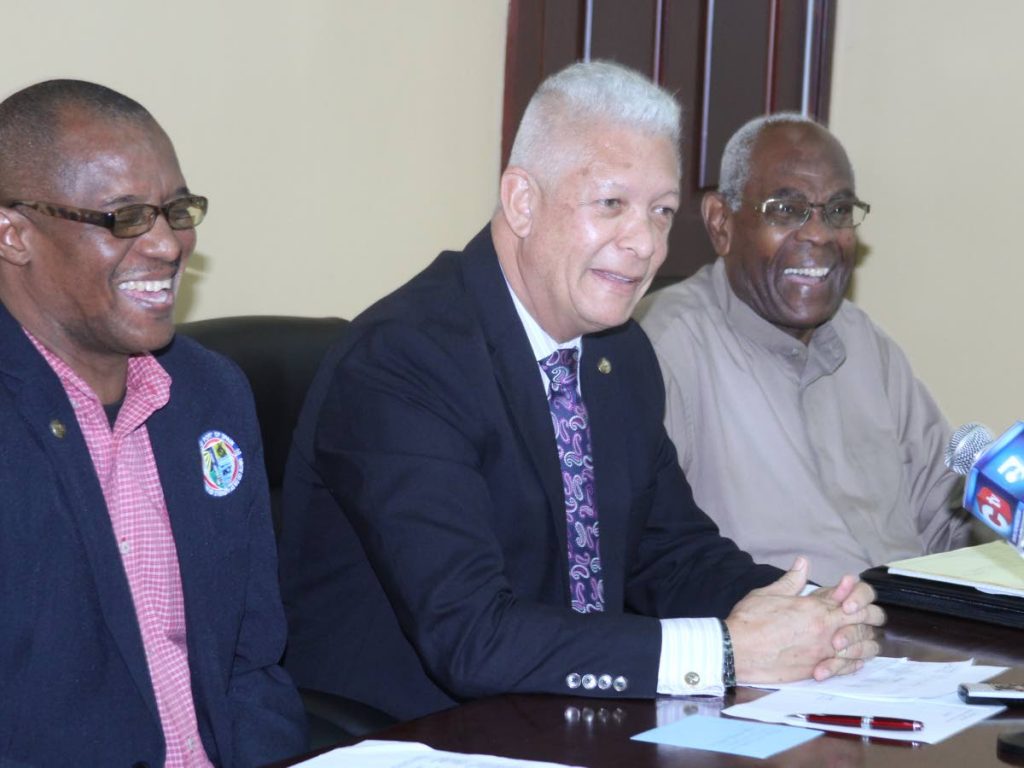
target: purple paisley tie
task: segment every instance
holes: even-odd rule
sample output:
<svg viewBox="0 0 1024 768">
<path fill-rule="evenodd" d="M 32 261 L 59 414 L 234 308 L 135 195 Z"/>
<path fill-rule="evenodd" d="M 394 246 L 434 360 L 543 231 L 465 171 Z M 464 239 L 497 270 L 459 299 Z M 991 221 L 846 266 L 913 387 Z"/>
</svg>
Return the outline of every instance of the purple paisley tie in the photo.
<svg viewBox="0 0 1024 768">
<path fill-rule="evenodd" d="M 578 353 L 577 349 L 560 349 L 539 363 L 550 380 L 549 405 L 555 433 L 562 476 L 566 515 L 571 607 L 578 612 L 604 611 L 604 601 L 599 544 L 599 532 L 589 425 L 587 412 L 577 389 Z"/>
</svg>

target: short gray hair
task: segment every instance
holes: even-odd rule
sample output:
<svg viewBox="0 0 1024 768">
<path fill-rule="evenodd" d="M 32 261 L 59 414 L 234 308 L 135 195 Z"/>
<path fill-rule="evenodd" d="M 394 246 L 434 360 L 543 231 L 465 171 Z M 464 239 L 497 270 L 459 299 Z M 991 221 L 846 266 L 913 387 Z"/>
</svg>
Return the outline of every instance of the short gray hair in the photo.
<svg viewBox="0 0 1024 768">
<path fill-rule="evenodd" d="M 729 140 L 723 152 L 719 177 L 718 190 L 734 212 L 741 207 L 743 192 L 750 178 L 751 172 L 751 161 L 754 147 L 758 138 L 765 128 L 771 125 L 786 124 L 809 124 L 818 126 L 827 132 L 827 128 L 811 118 L 796 112 L 782 112 L 773 114 L 759 116 L 749 121 L 736 131 Z M 853 182 L 852 165 L 849 171 Z"/>
<path fill-rule="evenodd" d="M 564 148 L 558 146 L 559 140 L 566 130 L 581 129 L 594 123 L 611 123 L 668 138 L 672 143 L 678 162 L 682 108 L 674 96 L 634 70 L 610 61 L 592 61 L 572 64 L 542 82 L 528 104 L 521 121 L 510 154 L 509 164 L 521 167 L 533 173 L 555 174 L 566 163 Z"/>
</svg>

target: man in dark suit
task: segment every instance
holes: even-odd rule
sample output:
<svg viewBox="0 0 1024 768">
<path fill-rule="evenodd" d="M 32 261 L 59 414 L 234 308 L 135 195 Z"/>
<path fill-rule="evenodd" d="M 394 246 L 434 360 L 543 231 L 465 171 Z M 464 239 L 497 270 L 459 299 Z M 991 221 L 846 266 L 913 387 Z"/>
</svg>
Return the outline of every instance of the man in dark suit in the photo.
<svg viewBox="0 0 1024 768">
<path fill-rule="evenodd" d="M 31 86 L 0 103 L 0 455 L 0 607 L 0 765 L 253 766 L 304 750 L 304 715 L 293 684 L 278 664 L 286 640 L 259 432 L 249 387 L 238 368 L 187 339 L 172 340 L 174 298 L 206 209 L 206 199 L 190 193 L 169 139 L 142 105 L 100 85 L 60 79 Z"/>
<path fill-rule="evenodd" d="M 734 681 L 788 680 L 850 672 L 878 650 L 871 627 L 884 621 L 869 588 L 852 577 L 805 597 L 806 564 L 801 558 L 790 572 L 753 564 L 695 505 L 662 424 L 664 397 L 658 363 L 644 334 L 628 317 L 665 256 L 673 212 L 679 201 L 679 109 L 672 97 L 622 66 L 577 64 L 543 83 L 527 110 L 500 185 L 500 205 L 492 220 L 461 253 L 444 253 L 420 275 L 361 315 L 321 369 L 302 415 L 286 479 L 281 577 L 291 632 L 286 664 L 301 685 L 336 691 L 403 718 L 428 713 L 463 699 L 505 692 L 556 692 L 608 697 L 643 697 L 661 693 L 717 693 Z"/>
</svg>

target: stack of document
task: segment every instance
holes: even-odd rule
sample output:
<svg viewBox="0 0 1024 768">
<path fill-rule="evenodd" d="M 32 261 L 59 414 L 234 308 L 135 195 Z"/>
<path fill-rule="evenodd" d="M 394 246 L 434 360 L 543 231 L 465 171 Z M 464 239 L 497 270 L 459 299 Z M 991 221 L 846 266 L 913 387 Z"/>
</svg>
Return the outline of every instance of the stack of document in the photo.
<svg viewBox="0 0 1024 768">
<path fill-rule="evenodd" d="M 987 593 L 1024 597 L 1024 560 L 1014 547 L 1004 541 L 995 541 L 987 544 L 893 562 L 888 565 L 888 573 L 973 587 Z"/>
<path fill-rule="evenodd" d="M 417 742 L 367 740 L 350 747 L 338 748 L 298 764 L 307 768 L 573 768 L 560 764 L 515 759 L 493 756 L 456 753 L 438 750 Z"/>
<path fill-rule="evenodd" d="M 723 714 L 742 718 L 909 742 L 936 743 L 1003 710 L 1004 706 L 970 705 L 962 703 L 955 692 L 960 683 L 984 681 L 1006 670 L 1002 667 L 974 665 L 972 660 L 960 662 L 918 662 L 905 659 L 879 657 L 868 662 L 856 673 L 819 682 L 812 680 L 780 685 L 760 686 L 779 690 L 752 702 L 736 705 L 723 710 Z M 808 723 L 799 716 L 820 714 L 894 718 L 921 722 L 921 730 L 882 730 Z"/>
</svg>

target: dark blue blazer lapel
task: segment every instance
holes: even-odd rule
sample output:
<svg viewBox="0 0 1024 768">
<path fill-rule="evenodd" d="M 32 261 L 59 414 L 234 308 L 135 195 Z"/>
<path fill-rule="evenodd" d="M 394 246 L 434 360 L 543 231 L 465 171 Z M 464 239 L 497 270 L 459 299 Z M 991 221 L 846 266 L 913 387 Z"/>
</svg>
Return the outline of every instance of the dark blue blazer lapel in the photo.
<svg viewBox="0 0 1024 768">
<path fill-rule="evenodd" d="M 604 334 L 584 337 L 580 365 L 581 389 L 590 424 L 600 536 L 600 552 L 604 574 L 605 604 L 610 609 L 618 609 L 624 602 L 623 586 L 628 574 L 624 573 L 631 499 L 628 469 L 629 433 L 628 415 L 638 404 L 625 402 L 619 380 L 624 371 L 616 366 L 621 363 L 615 352 L 616 345 L 609 342 Z"/>
<path fill-rule="evenodd" d="M 192 688 L 199 728 L 209 751 L 212 742 L 220 759 L 230 754 L 231 745 L 220 741 L 221 730 L 214 725 L 230 720 L 230 714 L 224 710 L 223 692 L 226 681 L 216 655 L 219 612 L 229 611 L 224 594 L 209 588 L 214 584 L 224 585 L 225 574 L 217 573 L 215 569 L 228 567 L 229 558 L 217 548 L 228 543 L 245 541 L 244 536 L 236 532 L 225 534 L 217 529 L 218 511 L 211 502 L 216 499 L 205 492 L 199 438 L 204 431 L 218 429 L 233 437 L 223 424 L 204 424 L 206 412 L 196 412 L 202 402 L 210 402 L 210 394 L 191 393 L 187 372 L 173 366 L 173 355 L 164 353 L 158 359 L 172 377 L 171 397 L 167 405 L 151 416 L 147 425 L 174 537 L 185 607 L 187 641 Z"/>
<path fill-rule="evenodd" d="M 218 583 L 219 579 L 214 571 L 220 560 L 215 550 L 221 539 L 214 529 L 215 516 L 210 508 L 211 497 L 204 490 L 199 439 L 203 431 L 224 426 L 212 425 L 205 428 L 198 422 L 194 408 L 199 399 L 189 397 L 180 391 L 186 386 L 186 376 L 179 372 L 169 370 L 172 376 L 172 395 L 167 405 L 151 417 L 147 425 L 175 541 L 186 611 L 187 634 L 193 685 L 211 678 L 202 672 L 208 661 L 201 650 L 211 646 L 198 635 L 205 635 L 212 625 L 209 614 L 210 604 L 216 604 L 217 596 L 210 594 L 208 585 Z M 160 361 L 168 369 L 166 356 Z"/>
<path fill-rule="evenodd" d="M 15 398 L 15 403 L 48 457 L 66 501 L 67 513 L 80 534 L 82 543 L 95 578 L 96 588 L 106 624 L 142 696 L 154 717 L 159 718 L 132 599 L 103 494 L 76 417 L 59 380 L 7 311 L 0 305 L 0 367 Z M 51 433 L 50 424 L 55 418 L 65 426 L 64 438 L 58 438 Z"/>
<path fill-rule="evenodd" d="M 491 353 L 496 379 L 505 399 L 509 419 L 518 431 L 523 448 L 535 470 L 549 503 L 554 527 L 560 546 L 560 556 L 566 560 L 566 533 L 563 488 L 551 418 L 536 362 L 527 336 L 511 298 L 487 226 L 464 250 L 463 267 L 468 293 L 476 302 L 476 311 Z M 566 583 L 563 592 L 568 595 L 568 563 L 563 570 Z"/>
<path fill-rule="evenodd" d="M 199 399 L 181 391 L 187 387 L 187 373 L 173 370 L 165 356 L 159 360 L 172 376 L 172 395 L 167 405 L 152 415 L 147 425 L 175 540 L 187 606 L 191 609 L 205 604 L 206 600 L 190 601 L 191 592 L 203 591 L 203 584 L 216 583 L 215 574 L 209 571 L 217 565 L 216 549 L 219 539 L 215 528 L 216 518 L 211 507 L 211 496 L 204 490 L 203 469 L 199 440 L 203 432 L 216 429 L 225 430 L 225 425 L 216 423 L 205 425 L 199 422 L 203 415 L 195 412 Z M 190 635 L 193 623 L 190 616 Z"/>
<path fill-rule="evenodd" d="M 244 427 L 218 407 L 217 395 L 194 386 L 190 366 L 174 343 L 156 356 L 172 378 L 170 402 L 149 419 L 148 428 L 176 546 L 185 605 L 190 669 L 201 733 L 217 741 L 220 756 L 230 754 L 231 744 L 218 742 L 227 735 L 214 725 L 230 721 L 223 694 L 231 668 L 232 658 L 222 656 L 235 647 L 224 642 L 230 636 L 239 597 L 244 595 L 247 575 L 250 506 L 255 493 L 266 493 L 266 479 L 259 450 L 253 436 L 258 434 L 254 423 Z M 211 429 L 225 433 L 241 449 L 244 466 L 240 484 L 225 496 L 212 496 L 205 490 L 200 438 Z M 220 392 L 220 397 L 237 398 L 240 392 Z M 209 716 L 207 729 L 202 718 Z"/>
</svg>

